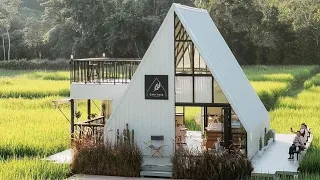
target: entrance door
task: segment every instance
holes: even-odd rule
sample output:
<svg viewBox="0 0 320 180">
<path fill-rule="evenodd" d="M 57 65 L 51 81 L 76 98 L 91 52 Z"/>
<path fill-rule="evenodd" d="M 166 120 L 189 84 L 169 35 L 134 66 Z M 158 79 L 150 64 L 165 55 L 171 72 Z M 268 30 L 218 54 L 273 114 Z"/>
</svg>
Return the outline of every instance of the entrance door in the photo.
<svg viewBox="0 0 320 180">
<path fill-rule="evenodd" d="M 224 127 L 224 131 L 223 135 L 224 139 L 224 144 L 225 148 L 229 148 L 229 147 L 231 144 L 232 139 L 231 122 L 231 107 L 223 107 L 222 109 L 221 116 L 223 117 Z"/>
</svg>

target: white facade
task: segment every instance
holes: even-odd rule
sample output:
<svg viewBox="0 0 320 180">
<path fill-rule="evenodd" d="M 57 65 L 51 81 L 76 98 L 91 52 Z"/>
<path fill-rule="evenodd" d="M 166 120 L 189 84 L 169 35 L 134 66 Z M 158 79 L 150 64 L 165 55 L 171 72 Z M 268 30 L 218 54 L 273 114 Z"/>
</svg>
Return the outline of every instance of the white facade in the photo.
<svg viewBox="0 0 320 180">
<path fill-rule="evenodd" d="M 130 129 L 135 129 L 135 139 L 142 150 L 145 148 L 142 142 L 149 142 L 152 135 L 163 135 L 165 139 L 164 144 L 168 146 L 165 151 L 164 155 L 168 156 L 172 155 L 173 145 L 172 141 L 175 137 L 175 102 L 191 102 L 191 99 L 186 99 L 192 91 L 187 90 L 192 87 L 186 77 L 175 77 L 174 52 L 174 13 L 176 13 L 201 56 L 219 86 L 247 132 L 247 143 L 248 157 L 251 158 L 258 151 L 259 145 L 259 137 L 263 138 L 264 128 L 270 129 L 269 116 L 267 111 L 249 82 L 240 66 L 215 25 L 207 11 L 177 4 L 173 4 L 162 25 L 146 53 L 141 63 L 128 87 L 125 91 L 119 103 L 113 112 L 105 127 L 105 135 L 106 141 L 114 141 L 117 128 L 121 132 L 125 127 L 127 122 Z M 169 100 L 145 100 L 144 81 L 145 75 L 168 75 L 168 88 Z M 198 89 L 195 93 L 195 101 L 202 102 L 208 100 L 210 103 L 212 99 L 212 88 L 206 84 L 212 82 L 212 78 L 201 77 L 195 81 Z M 146 155 L 150 155 L 149 152 L 142 152 Z"/>
<path fill-rule="evenodd" d="M 202 58 L 210 70 L 213 76 L 222 90 L 228 101 L 239 118 L 247 133 L 247 137 L 248 157 L 252 158 L 259 148 L 259 138 L 264 136 L 264 128 L 269 129 L 270 124 L 269 121 L 269 116 L 267 111 L 249 82 L 240 66 L 217 28 L 206 10 L 203 10 L 180 5 L 174 5 L 176 13 L 199 52 Z"/>
<path fill-rule="evenodd" d="M 127 122 L 130 130 L 134 129 L 135 135 L 135 139 L 142 150 L 146 148 L 143 142 L 147 142 L 151 140 L 151 135 L 157 135 L 164 136 L 164 144 L 167 145 L 164 149 L 164 155 L 168 156 L 172 155 L 173 149 L 173 141 L 175 137 L 175 124 L 174 120 L 175 116 L 174 78 L 174 40 L 173 36 L 174 30 L 174 21 L 173 11 L 172 7 L 165 20 L 143 58 L 120 102 L 109 119 L 105 127 L 105 133 L 106 141 L 115 141 L 117 128 L 121 133 Z M 145 100 L 145 75 L 168 75 L 168 100 Z M 150 155 L 150 151 L 143 152 L 144 155 Z"/>
<path fill-rule="evenodd" d="M 70 98 L 73 99 L 94 99 L 107 100 L 120 99 L 128 86 L 128 84 L 115 84 L 117 85 L 111 84 L 101 84 L 91 83 L 93 84 L 86 83 L 88 84 L 80 83 L 72 83 L 70 89 Z"/>
</svg>

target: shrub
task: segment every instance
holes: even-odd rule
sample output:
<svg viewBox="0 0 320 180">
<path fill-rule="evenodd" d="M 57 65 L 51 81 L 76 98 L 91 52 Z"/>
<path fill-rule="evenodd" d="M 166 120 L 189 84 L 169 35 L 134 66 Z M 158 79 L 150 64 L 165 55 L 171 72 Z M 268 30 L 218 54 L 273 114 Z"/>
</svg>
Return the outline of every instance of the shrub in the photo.
<svg viewBox="0 0 320 180">
<path fill-rule="evenodd" d="M 140 150 L 136 144 L 126 143 L 120 141 L 120 143 L 114 145 L 110 143 L 105 144 L 97 144 L 87 139 L 81 140 L 74 140 L 74 154 L 73 161 L 71 165 L 71 172 L 78 174 L 85 174 L 100 175 L 115 176 L 136 177 L 140 176 L 140 170 L 142 162 L 142 155 Z"/>
<path fill-rule="evenodd" d="M 0 68 L 8 69 L 13 70 L 68 70 L 69 68 L 69 61 L 67 60 L 57 60 L 53 61 L 43 60 L 29 60 L 31 61 L 23 60 L 11 60 L 9 61 L 0 61 Z"/>
<path fill-rule="evenodd" d="M 239 153 L 232 153 L 224 152 L 213 154 L 206 152 L 192 152 L 188 150 L 183 150 L 179 151 L 176 151 L 172 158 L 173 172 L 173 178 L 180 179 L 202 179 L 204 180 L 215 179 L 234 180 L 247 179 L 250 177 L 253 170 L 252 164 L 249 160 Z"/>
</svg>

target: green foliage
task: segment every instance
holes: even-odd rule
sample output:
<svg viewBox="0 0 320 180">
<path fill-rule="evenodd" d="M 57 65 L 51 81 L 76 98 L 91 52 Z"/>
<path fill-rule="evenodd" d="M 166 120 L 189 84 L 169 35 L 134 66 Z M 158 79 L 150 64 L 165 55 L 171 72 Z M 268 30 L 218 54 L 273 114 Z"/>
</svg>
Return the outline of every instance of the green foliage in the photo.
<svg viewBox="0 0 320 180">
<path fill-rule="evenodd" d="M 306 89 L 311 87 L 314 86 L 320 86 L 320 74 L 317 74 L 317 75 L 307 80 L 304 84 L 304 88 L 306 88 Z"/>
<path fill-rule="evenodd" d="M 320 56 L 320 34 L 319 30 L 320 24 L 319 1 L 262 1 L 258 0 L 248 1 L 235 1 L 223 0 L 219 1 L 199 0 L 171 0 L 163 1 L 141 0 L 88 0 L 84 1 L 78 0 L 40 0 L 41 6 L 34 0 L 24 1 L 21 8 L 18 0 L 11 1 L 5 0 L 6 6 L 0 7 L 4 18 L 0 19 L 0 40 L 4 39 L 5 50 L 8 50 L 9 45 L 7 33 L 12 37 L 11 52 L 11 57 L 18 59 L 24 58 L 29 59 L 41 56 L 48 59 L 67 58 L 73 53 L 76 57 L 96 57 L 104 53 L 110 57 L 142 57 L 159 28 L 165 16 L 173 2 L 203 8 L 208 10 L 232 51 L 241 64 L 316 64 Z M 4 51 L 0 51 L 0 58 L 8 59 L 3 56 Z M 10 27 L 8 33 L 6 27 Z"/>
<path fill-rule="evenodd" d="M 183 151 L 176 151 L 174 155 L 171 160 L 173 168 L 173 178 L 178 179 L 217 179 L 234 180 L 238 180 L 245 179 L 251 176 L 251 172 L 254 171 L 250 160 L 247 159 L 240 154 L 234 153 L 222 152 L 218 154 L 214 154 L 207 152 L 193 152 L 186 150 Z"/>
<path fill-rule="evenodd" d="M 201 131 L 201 126 L 198 124 L 193 120 L 186 120 L 186 128 L 187 126 L 188 130 L 193 131 Z"/>
<path fill-rule="evenodd" d="M 29 61 L 25 60 L 11 60 L 9 61 L 0 61 L 0 68 L 6 69 L 17 70 L 65 70 L 69 69 L 69 61 L 67 60 L 58 60 L 54 61 L 42 60 L 33 60 Z"/>
</svg>

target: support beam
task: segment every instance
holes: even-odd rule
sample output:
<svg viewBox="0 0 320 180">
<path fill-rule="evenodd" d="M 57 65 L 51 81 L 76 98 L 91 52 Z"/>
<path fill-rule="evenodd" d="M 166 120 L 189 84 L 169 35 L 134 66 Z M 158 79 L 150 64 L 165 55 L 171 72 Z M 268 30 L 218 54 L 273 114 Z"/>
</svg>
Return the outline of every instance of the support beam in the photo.
<svg viewBox="0 0 320 180">
<path fill-rule="evenodd" d="M 194 77 L 195 73 L 194 67 L 195 63 L 194 58 L 195 60 L 194 56 L 195 52 L 194 54 L 194 45 L 191 41 L 191 46 L 190 57 L 189 55 L 190 59 L 190 63 L 192 67 L 192 79 L 193 93 L 193 97 L 192 95 L 193 99 L 193 103 L 195 103 L 195 75 Z"/>
<path fill-rule="evenodd" d="M 75 112 L 75 104 L 74 99 L 72 99 L 70 100 L 71 104 L 71 111 L 70 126 L 71 139 L 71 143 L 74 137 L 74 126 Z"/>
<path fill-rule="evenodd" d="M 89 121 L 91 119 L 90 114 L 91 116 L 91 101 L 92 100 L 88 99 L 87 104 L 87 111 L 88 117 L 87 117 Z"/>
<path fill-rule="evenodd" d="M 229 147 L 231 144 L 232 137 L 231 124 L 231 107 L 226 107 L 222 108 L 223 113 L 222 116 L 223 114 L 224 126 L 224 144 L 225 148 L 229 148 Z"/>
</svg>

